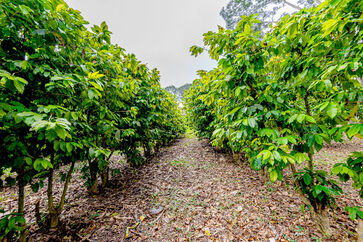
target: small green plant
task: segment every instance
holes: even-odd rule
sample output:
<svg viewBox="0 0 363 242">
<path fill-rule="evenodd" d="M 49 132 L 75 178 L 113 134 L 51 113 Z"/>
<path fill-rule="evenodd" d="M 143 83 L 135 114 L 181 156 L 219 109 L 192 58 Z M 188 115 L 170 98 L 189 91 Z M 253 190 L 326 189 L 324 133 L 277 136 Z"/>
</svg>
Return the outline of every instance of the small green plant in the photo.
<svg viewBox="0 0 363 242">
<path fill-rule="evenodd" d="M 90 220 L 94 220 L 93 219 L 100 216 L 100 212 L 102 211 L 95 211 L 97 212 L 90 215 Z"/>
<path fill-rule="evenodd" d="M 23 224 L 24 225 L 25 224 L 25 220 L 20 214 L 16 213 L 12 213 L 12 214 L 5 215 L 0 221 L 0 239 L 2 242 L 4 238 L 6 242 L 6 239 L 10 240 L 14 237 L 12 236 L 17 236 L 20 232 L 24 230 Z M 0 213 L 4 213 L 4 211 L 0 209 Z"/>
<path fill-rule="evenodd" d="M 334 196 L 337 196 L 343 193 L 342 189 L 338 186 L 336 181 L 332 179 L 327 179 L 327 172 L 320 170 L 312 170 L 305 168 L 304 170 L 299 172 L 295 173 L 295 182 L 297 182 L 302 191 L 305 195 L 314 209 L 320 209 L 324 210 L 326 206 L 330 206 L 334 204 L 335 200 Z"/>
<path fill-rule="evenodd" d="M 174 160 L 168 161 L 172 166 L 177 167 L 186 167 L 188 163 L 184 160 L 186 159 L 182 159 L 180 160 Z"/>
<path fill-rule="evenodd" d="M 363 198 L 363 152 L 354 152 L 351 156 L 350 155 L 345 163 L 339 163 L 334 166 L 331 173 L 338 175 L 341 181 L 346 182 L 351 179 L 353 180 L 353 186 L 359 193 L 362 200 Z M 358 220 L 358 229 L 363 229 L 363 212 L 361 206 L 356 206 L 354 207 L 346 207 L 345 209 L 349 214 L 351 221 Z M 359 239 L 363 239 L 363 231 L 359 230 L 358 233 Z"/>
</svg>

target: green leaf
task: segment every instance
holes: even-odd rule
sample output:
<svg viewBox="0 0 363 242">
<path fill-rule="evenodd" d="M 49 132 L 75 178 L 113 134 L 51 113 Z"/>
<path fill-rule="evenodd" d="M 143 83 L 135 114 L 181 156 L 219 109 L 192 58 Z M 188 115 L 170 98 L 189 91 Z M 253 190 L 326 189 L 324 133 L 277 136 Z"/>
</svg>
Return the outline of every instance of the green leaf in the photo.
<svg viewBox="0 0 363 242">
<path fill-rule="evenodd" d="M 290 143 L 295 144 L 297 143 L 296 139 L 292 136 L 286 136 L 287 139 Z"/>
<path fill-rule="evenodd" d="M 66 146 L 67 151 L 70 153 L 72 152 L 73 148 L 72 144 L 71 143 L 67 143 Z"/>
<path fill-rule="evenodd" d="M 276 170 L 272 170 L 271 172 L 270 170 L 270 178 L 272 182 L 275 182 L 277 180 L 278 176 L 278 174 Z"/>
<path fill-rule="evenodd" d="M 18 77 L 14 78 L 13 77 L 13 82 L 14 86 L 17 90 L 18 92 L 23 93 L 25 88 L 25 85 L 29 83 L 28 82 L 22 78 Z"/>
<path fill-rule="evenodd" d="M 288 119 L 288 123 L 292 123 L 298 116 L 298 114 L 295 114 Z"/>
<path fill-rule="evenodd" d="M 25 59 L 23 62 L 22 60 L 21 67 L 24 71 L 25 70 L 27 69 L 27 62 Z"/>
<path fill-rule="evenodd" d="M 103 92 L 103 88 L 97 83 L 92 81 L 90 82 L 92 86 L 96 88 L 98 90 Z"/>
<path fill-rule="evenodd" d="M 32 159 L 30 157 L 26 157 L 25 160 L 27 165 L 31 166 L 32 164 Z"/>
<path fill-rule="evenodd" d="M 363 213 L 360 209 L 360 207 L 346 207 L 345 209 L 349 214 L 350 219 L 353 221 L 357 218 L 357 214 L 362 220 L 363 214 Z"/>
<path fill-rule="evenodd" d="M 19 5 L 19 7 L 21 11 L 22 14 L 24 15 L 28 15 L 29 13 L 33 13 L 34 11 L 29 7 L 25 5 Z"/>
<path fill-rule="evenodd" d="M 66 10 L 67 9 L 65 5 L 63 4 L 59 4 L 58 6 L 57 4 L 56 10 L 57 12 L 61 12 Z"/>
<path fill-rule="evenodd" d="M 196 46 L 192 46 L 190 49 L 190 51 L 192 55 L 193 56 L 197 57 L 199 54 L 203 53 L 204 49 L 201 47 Z"/>
<path fill-rule="evenodd" d="M 298 123 L 303 123 L 304 119 L 305 121 L 305 116 L 307 115 L 304 114 L 299 114 L 297 118 Z"/>
<path fill-rule="evenodd" d="M 337 25 L 339 23 L 339 19 L 330 19 L 326 21 L 325 21 L 323 25 L 324 35 L 323 33 L 323 38 L 330 34 Z"/>
<path fill-rule="evenodd" d="M 336 104 L 334 103 L 329 103 L 327 107 L 326 106 L 326 111 L 329 117 L 332 119 L 336 116 L 338 112 L 338 108 Z"/>
<path fill-rule="evenodd" d="M 88 73 L 88 77 L 90 80 L 92 79 L 96 79 L 106 76 L 104 74 L 100 74 L 98 70 L 97 72 L 92 73 Z M 93 85 L 92 82 L 91 84 Z"/>
<path fill-rule="evenodd" d="M 305 173 L 303 177 L 304 182 L 308 187 L 312 182 L 313 180 L 311 176 L 309 175 L 311 174 Z"/>
<path fill-rule="evenodd" d="M 262 158 L 256 158 L 252 160 L 252 164 L 251 165 L 252 169 L 259 170 L 262 168 Z"/>
<path fill-rule="evenodd" d="M 44 169 L 53 168 L 53 166 L 50 161 L 51 160 L 45 159 L 40 159 L 41 165 L 42 165 Z"/>
<path fill-rule="evenodd" d="M 60 139 L 65 140 L 67 133 L 67 131 L 63 128 L 57 125 L 55 129 L 56 132 L 59 138 L 62 138 Z"/>
<path fill-rule="evenodd" d="M 263 160 L 266 160 L 270 158 L 271 156 L 271 152 L 268 150 L 264 150 L 262 151 L 261 151 L 257 157 L 258 158 L 262 157 Z"/>
<path fill-rule="evenodd" d="M 231 115 L 235 113 L 241 109 L 241 107 L 238 107 L 234 108 L 230 113 L 229 111 L 229 115 Z"/>
<path fill-rule="evenodd" d="M 308 157 L 306 154 L 302 153 L 296 153 L 295 152 L 294 157 L 298 164 L 300 164 L 305 161 L 310 159 Z"/>
<path fill-rule="evenodd" d="M 47 139 L 49 142 L 53 142 L 58 136 L 56 132 L 53 130 L 47 130 L 45 135 Z"/>
<path fill-rule="evenodd" d="M 316 123 L 316 121 L 312 116 L 306 115 L 305 118 L 305 120 L 311 123 Z"/>
<path fill-rule="evenodd" d="M 351 138 L 355 135 L 360 131 L 360 125 L 358 124 L 351 126 L 347 132 L 346 133 L 349 139 L 350 138 Z"/>
<path fill-rule="evenodd" d="M 313 185 L 313 189 L 314 193 L 313 192 L 314 197 L 317 197 L 323 190 L 323 186 L 319 185 L 315 185 L 314 187 Z"/>
<path fill-rule="evenodd" d="M 273 151 L 273 156 L 275 160 L 280 161 L 281 161 L 281 157 L 278 151 Z"/>
<path fill-rule="evenodd" d="M 33 164 L 34 169 L 37 171 L 41 171 L 42 169 L 42 162 L 41 164 L 42 160 L 42 159 L 39 158 L 35 160 Z"/>
<path fill-rule="evenodd" d="M 248 118 L 248 124 L 251 128 L 255 128 L 256 127 L 256 123 L 255 118 Z"/>
<path fill-rule="evenodd" d="M 324 141 L 322 137 L 319 135 L 315 135 L 314 138 L 316 143 L 320 145 L 323 145 Z"/>
</svg>

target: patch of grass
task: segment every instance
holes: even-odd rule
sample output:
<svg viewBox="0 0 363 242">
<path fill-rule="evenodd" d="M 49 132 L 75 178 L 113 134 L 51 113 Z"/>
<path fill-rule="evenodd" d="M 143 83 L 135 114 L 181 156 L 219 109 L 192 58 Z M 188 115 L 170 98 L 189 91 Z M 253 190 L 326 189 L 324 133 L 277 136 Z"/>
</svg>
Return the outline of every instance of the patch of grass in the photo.
<svg viewBox="0 0 363 242">
<path fill-rule="evenodd" d="M 188 164 L 187 160 L 186 162 L 185 159 L 180 159 L 182 160 L 171 160 L 167 161 L 168 163 L 175 167 L 186 167 Z"/>
</svg>

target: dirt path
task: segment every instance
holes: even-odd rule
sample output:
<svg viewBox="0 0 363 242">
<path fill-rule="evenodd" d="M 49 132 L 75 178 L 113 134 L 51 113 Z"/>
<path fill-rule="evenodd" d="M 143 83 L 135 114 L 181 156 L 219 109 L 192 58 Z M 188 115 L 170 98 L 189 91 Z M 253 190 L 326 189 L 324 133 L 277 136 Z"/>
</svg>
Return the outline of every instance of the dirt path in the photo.
<svg viewBox="0 0 363 242">
<path fill-rule="evenodd" d="M 34 223 L 31 227 L 30 237 L 32 241 L 56 239 L 60 241 L 70 240 L 99 241 L 122 241 L 125 237 L 126 228 L 134 225 L 140 216 L 145 216 L 144 221 L 136 228 L 130 231 L 131 240 L 162 241 L 182 241 L 186 240 L 197 241 L 252 241 L 294 241 L 311 241 L 322 237 L 315 229 L 309 217 L 309 212 L 302 214 L 300 200 L 291 189 L 290 184 L 264 184 L 260 180 L 257 172 L 251 170 L 248 163 L 243 166 L 234 164 L 229 155 L 216 152 L 205 140 L 189 139 L 180 139 L 170 146 L 162 149 L 160 153 L 138 171 L 124 165 L 120 175 L 113 178 L 111 187 L 99 196 L 89 196 L 83 186 L 79 171 L 72 180 L 66 211 L 62 215 L 63 226 L 61 232 L 41 234 Z M 356 225 L 350 221 L 343 206 L 357 204 L 363 205 L 356 192 L 347 187 L 348 193 L 337 200 L 338 208 L 330 213 L 333 226 L 337 234 L 337 240 L 352 240 Z M 34 222 L 33 210 L 36 198 L 41 198 L 41 205 L 45 209 L 46 193 L 44 189 L 39 194 L 28 193 L 30 201 L 27 205 L 26 220 Z M 358 143 L 350 143 L 336 148 L 344 152 L 363 149 L 362 141 Z M 329 152 L 323 150 L 323 154 L 330 153 L 334 147 L 329 147 Z M 2 194 L 11 194 L 11 188 Z M 14 201 L 6 205 L 11 207 Z M 321 160 L 326 160 L 324 155 Z"/>
</svg>

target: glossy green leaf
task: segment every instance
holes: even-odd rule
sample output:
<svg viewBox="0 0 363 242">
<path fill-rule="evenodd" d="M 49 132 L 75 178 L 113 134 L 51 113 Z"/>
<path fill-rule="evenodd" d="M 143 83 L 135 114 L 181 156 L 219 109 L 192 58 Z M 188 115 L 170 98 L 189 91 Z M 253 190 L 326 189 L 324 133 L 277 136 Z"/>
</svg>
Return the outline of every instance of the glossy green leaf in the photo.
<svg viewBox="0 0 363 242">
<path fill-rule="evenodd" d="M 338 111 L 337 105 L 333 103 L 329 103 L 327 107 L 326 106 L 326 111 L 329 117 L 333 119 L 336 115 L 337 115 Z"/>
</svg>

